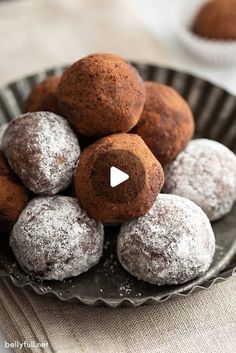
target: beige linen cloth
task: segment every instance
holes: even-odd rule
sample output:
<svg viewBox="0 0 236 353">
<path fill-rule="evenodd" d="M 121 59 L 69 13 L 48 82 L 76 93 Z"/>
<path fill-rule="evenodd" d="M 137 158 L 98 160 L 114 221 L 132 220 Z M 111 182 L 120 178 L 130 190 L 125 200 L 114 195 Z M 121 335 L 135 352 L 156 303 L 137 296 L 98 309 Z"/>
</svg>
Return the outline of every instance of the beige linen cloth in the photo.
<svg viewBox="0 0 236 353">
<path fill-rule="evenodd" d="M 0 321 L 8 342 L 20 341 L 48 342 L 48 347 L 43 350 L 37 349 L 22 350 L 21 352 L 72 353 L 180 353 L 231 353 L 236 352 L 236 279 L 232 278 L 226 282 L 216 285 L 210 290 L 194 294 L 186 298 L 181 298 L 153 306 L 145 306 L 138 308 L 121 308 L 116 309 L 89 307 L 78 305 L 78 303 L 66 303 L 53 298 L 39 296 L 29 291 L 17 289 L 5 281 L 0 280 Z M 20 352 L 19 348 L 16 352 Z"/>
<path fill-rule="evenodd" d="M 30 291 L 18 289 L 5 280 L 0 280 L 0 326 L 6 337 L 7 343 L 22 342 L 48 343 L 48 347 L 44 348 L 15 349 L 16 352 L 77 353 L 153 353 L 210 353 L 227 353 L 236 352 L 236 279 L 232 279 L 217 285 L 210 290 L 194 294 L 189 297 L 175 300 L 158 305 L 135 308 L 123 308 L 114 310 L 106 308 L 96 308 L 81 306 L 76 303 L 64 303 L 55 298 L 39 296 Z M 145 30 L 135 15 L 135 0 L 13 0 L 0 3 L 0 84 L 49 67 L 71 62 L 88 53 L 98 51 L 113 51 L 132 59 L 169 64 L 170 60 L 167 53 L 158 40 Z M 158 0 L 160 7 L 165 2 Z M 4 350 L 0 346 L 0 353 Z"/>
</svg>

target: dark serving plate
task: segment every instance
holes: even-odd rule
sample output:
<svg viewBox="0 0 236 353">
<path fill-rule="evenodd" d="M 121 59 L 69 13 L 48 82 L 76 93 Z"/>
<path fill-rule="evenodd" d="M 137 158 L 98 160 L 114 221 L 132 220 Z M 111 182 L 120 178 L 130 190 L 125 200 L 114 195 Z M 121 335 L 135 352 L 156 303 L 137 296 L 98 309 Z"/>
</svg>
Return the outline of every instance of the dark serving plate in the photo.
<svg viewBox="0 0 236 353">
<path fill-rule="evenodd" d="M 236 204 L 231 213 L 220 221 L 212 223 L 216 237 L 216 251 L 213 262 L 208 272 L 201 277 L 185 284 L 174 286 L 165 286 L 159 287 L 137 280 L 126 272 L 119 263 L 116 256 L 116 236 L 119 231 L 119 227 L 106 227 L 105 232 L 106 239 L 103 257 L 98 265 L 84 274 L 61 282 L 57 281 L 38 281 L 26 275 L 19 267 L 9 247 L 7 239 L 0 241 L 0 276 L 8 277 L 17 287 L 29 287 L 39 294 L 51 294 L 64 301 L 73 300 L 89 305 L 106 305 L 110 307 L 115 307 L 123 305 L 136 306 L 144 304 L 153 304 L 165 301 L 177 296 L 187 296 L 196 290 L 208 289 L 215 283 L 226 279 L 236 274 Z M 197 128 L 196 136 L 214 139 L 224 144 L 236 153 L 236 98 L 220 88 L 204 80 L 182 72 L 152 65 L 134 63 L 143 78 L 168 84 L 177 89 L 189 103 L 195 116 Z M 64 67 L 46 71 L 20 80 L 0 89 L 0 124 L 7 122 L 23 111 L 24 102 L 33 86 L 48 76 L 63 73 Z"/>
</svg>

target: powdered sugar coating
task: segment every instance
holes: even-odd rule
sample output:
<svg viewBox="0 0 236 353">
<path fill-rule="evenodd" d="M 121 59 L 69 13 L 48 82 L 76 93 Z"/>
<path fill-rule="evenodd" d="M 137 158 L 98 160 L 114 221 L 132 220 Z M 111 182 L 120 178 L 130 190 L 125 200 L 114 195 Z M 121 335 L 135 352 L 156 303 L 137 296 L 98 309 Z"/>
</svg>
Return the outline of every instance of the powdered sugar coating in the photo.
<svg viewBox="0 0 236 353">
<path fill-rule="evenodd" d="M 191 201 L 178 196 L 173 195 L 159 194 L 158 198 L 151 209 L 145 216 L 124 224 L 118 237 L 118 256 L 121 263 L 126 270 L 138 278 L 153 284 L 162 285 L 178 284 L 186 282 L 199 276 L 207 271 L 213 259 L 215 248 L 215 238 L 209 220 L 203 211 L 195 204 Z"/>
<path fill-rule="evenodd" d="M 216 220 L 229 213 L 236 199 L 236 155 L 223 145 L 215 141 L 204 139 L 197 139 L 191 141 L 187 146 L 185 150 L 179 154 L 175 161 L 165 168 L 165 184 L 163 190 L 164 192 L 178 195 L 189 199 L 193 201 L 201 207 L 207 215 L 211 221 Z"/>
<path fill-rule="evenodd" d="M 2 147 L 2 139 L 6 129 L 8 125 L 7 123 L 0 126 L 0 150 Z"/>
<path fill-rule="evenodd" d="M 86 271 L 97 264 L 102 254 L 103 248 L 104 233 L 102 224 L 89 218 L 85 211 L 80 207 L 77 200 L 71 197 L 57 196 L 51 197 L 38 197 L 32 200 L 25 209 L 20 216 L 12 231 L 10 238 L 10 245 L 21 267 L 29 274 L 37 278 L 48 280 L 62 280 L 68 277 L 76 276 Z"/>
<path fill-rule="evenodd" d="M 66 188 L 71 182 L 75 167 L 80 154 L 80 149 L 77 138 L 66 120 L 60 116 L 50 112 L 37 112 L 35 113 L 28 113 L 20 116 L 10 122 L 8 127 L 4 134 L 2 144 L 4 152 L 11 167 L 20 178 L 27 188 L 36 194 L 41 195 L 54 195 Z"/>
</svg>

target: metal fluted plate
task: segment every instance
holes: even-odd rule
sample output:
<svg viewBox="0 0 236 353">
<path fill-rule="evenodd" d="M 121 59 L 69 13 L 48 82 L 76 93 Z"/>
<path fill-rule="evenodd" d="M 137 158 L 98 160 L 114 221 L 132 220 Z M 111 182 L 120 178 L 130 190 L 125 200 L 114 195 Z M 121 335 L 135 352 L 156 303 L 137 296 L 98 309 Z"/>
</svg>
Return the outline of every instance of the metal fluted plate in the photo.
<svg viewBox="0 0 236 353">
<path fill-rule="evenodd" d="M 228 216 L 213 224 L 214 231 L 216 236 L 216 253 L 211 268 L 203 276 L 185 284 L 176 286 L 165 286 L 159 287 L 137 280 L 126 272 L 118 263 L 116 255 L 116 235 L 119 231 L 119 227 L 107 227 L 105 248 L 103 257 L 98 265 L 86 273 L 79 276 L 62 282 L 54 281 L 47 281 L 41 282 L 31 278 L 24 273 L 17 264 L 9 247 L 7 239 L 0 239 L 0 276 L 9 277 L 14 284 L 20 287 L 30 287 L 39 294 L 52 294 L 65 301 L 70 300 L 76 300 L 88 305 L 97 305 L 104 304 L 111 307 L 116 307 L 121 305 L 138 306 L 144 304 L 152 304 L 165 301 L 176 296 L 186 296 L 198 290 L 207 289 L 215 283 L 226 279 L 236 274 L 236 261 L 234 257 L 236 253 L 236 205 Z M 156 81 L 173 86 L 189 103 L 195 116 L 197 127 L 196 136 L 213 139 L 221 142 L 236 153 L 236 98 L 220 88 L 210 83 L 182 72 L 145 64 L 134 64 L 144 79 Z M 0 89 L 0 124 L 8 121 L 23 111 L 24 101 L 34 85 L 48 76 L 62 73 L 64 68 L 57 68 L 32 76 L 23 79 Z"/>
</svg>

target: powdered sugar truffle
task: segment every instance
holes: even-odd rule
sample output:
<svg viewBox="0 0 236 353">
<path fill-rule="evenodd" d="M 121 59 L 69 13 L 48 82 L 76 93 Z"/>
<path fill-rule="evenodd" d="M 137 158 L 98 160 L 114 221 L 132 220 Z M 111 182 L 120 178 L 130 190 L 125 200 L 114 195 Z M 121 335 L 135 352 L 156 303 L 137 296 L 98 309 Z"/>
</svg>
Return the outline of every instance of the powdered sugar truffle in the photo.
<svg viewBox="0 0 236 353">
<path fill-rule="evenodd" d="M 162 285 L 180 284 L 191 280 L 201 275 L 207 271 L 212 262 L 215 249 L 215 238 L 209 220 L 203 211 L 195 204 L 191 201 L 175 195 L 159 194 L 158 198 L 151 209 L 145 216 L 129 222 L 122 226 L 118 239 L 118 256 L 121 263 L 126 270 L 138 278 L 153 284 Z"/>
<path fill-rule="evenodd" d="M 50 112 L 36 112 L 34 113 L 27 113 L 11 121 L 3 136 L 2 147 L 5 154 L 11 167 L 20 178 L 26 187 L 36 194 L 41 195 L 54 195 L 66 188 L 71 182 L 75 167 L 80 154 L 80 149 L 77 138 L 66 120 L 60 116 Z"/>
<path fill-rule="evenodd" d="M 21 267 L 28 273 L 34 277 L 47 280 L 62 280 L 68 277 L 76 276 L 86 271 L 97 264 L 102 254 L 104 233 L 102 224 L 89 218 L 85 211 L 80 207 L 77 200 L 71 197 L 59 196 L 51 197 L 38 197 L 32 200 L 24 210 L 20 216 L 12 231 L 10 238 L 10 245 Z"/>
<path fill-rule="evenodd" d="M 215 141 L 204 139 L 197 139 L 191 141 L 187 146 L 185 150 L 179 154 L 175 161 L 165 168 L 165 179 L 164 192 L 178 195 L 189 199 L 193 201 L 201 207 L 207 215 L 211 221 L 217 220 L 231 211 L 233 205 L 236 198 L 236 155 L 223 145 Z"/>
</svg>

